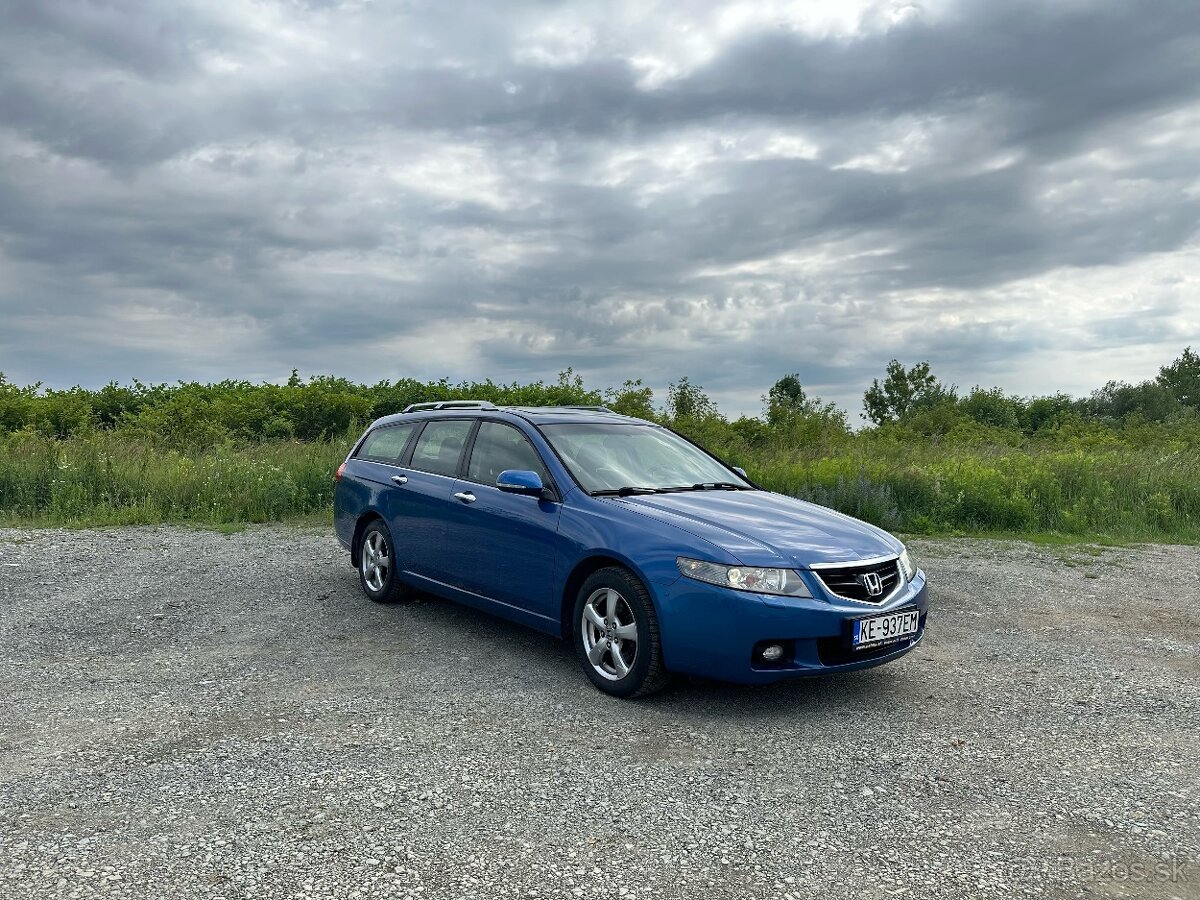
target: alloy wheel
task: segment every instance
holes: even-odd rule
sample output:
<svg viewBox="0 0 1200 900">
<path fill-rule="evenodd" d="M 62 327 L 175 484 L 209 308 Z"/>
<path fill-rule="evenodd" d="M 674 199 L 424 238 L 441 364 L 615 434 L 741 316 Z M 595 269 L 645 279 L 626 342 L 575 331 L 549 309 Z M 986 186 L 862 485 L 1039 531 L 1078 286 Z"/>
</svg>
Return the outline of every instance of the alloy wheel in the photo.
<svg viewBox="0 0 1200 900">
<path fill-rule="evenodd" d="M 633 610 L 626 598 L 614 589 L 606 587 L 594 591 L 585 601 L 580 625 L 583 645 L 587 658 L 596 673 L 608 680 L 617 681 L 626 677 L 635 665 L 638 648 L 638 632 Z"/>
<path fill-rule="evenodd" d="M 383 534 L 379 531 L 371 531 L 364 542 L 361 554 L 361 570 L 364 583 L 371 592 L 380 592 L 386 585 L 392 562 L 387 542 Z"/>
</svg>

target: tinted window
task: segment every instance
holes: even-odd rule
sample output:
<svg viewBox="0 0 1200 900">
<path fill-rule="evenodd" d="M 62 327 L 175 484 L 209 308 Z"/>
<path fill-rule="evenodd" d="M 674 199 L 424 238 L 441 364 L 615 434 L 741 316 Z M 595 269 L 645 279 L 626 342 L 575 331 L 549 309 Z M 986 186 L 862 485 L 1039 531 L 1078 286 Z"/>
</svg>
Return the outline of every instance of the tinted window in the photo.
<svg viewBox="0 0 1200 900">
<path fill-rule="evenodd" d="M 415 423 L 380 428 L 369 434 L 356 455 L 361 458 L 367 458 L 388 463 L 394 463 L 399 460 L 415 427 Z"/>
<path fill-rule="evenodd" d="M 453 475 L 457 473 L 459 461 L 464 444 L 473 422 L 468 420 L 428 421 L 417 441 L 411 463 L 413 468 L 444 475 Z"/>
<path fill-rule="evenodd" d="M 502 423 L 483 422 L 476 436 L 468 469 L 468 479 L 494 485 L 500 473 L 506 470 L 524 470 L 537 472 L 545 484 L 550 479 L 536 450 L 525 436 L 516 428 Z"/>
</svg>

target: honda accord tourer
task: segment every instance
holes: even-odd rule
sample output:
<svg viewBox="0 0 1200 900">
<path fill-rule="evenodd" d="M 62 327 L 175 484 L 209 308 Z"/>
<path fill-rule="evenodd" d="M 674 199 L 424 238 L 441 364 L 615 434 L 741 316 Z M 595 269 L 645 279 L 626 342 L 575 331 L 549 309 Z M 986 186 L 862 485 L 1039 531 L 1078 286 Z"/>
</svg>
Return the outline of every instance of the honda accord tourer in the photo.
<svg viewBox="0 0 1200 900">
<path fill-rule="evenodd" d="M 372 423 L 339 469 L 335 495 L 335 527 L 369 599 L 396 602 L 415 589 L 433 593 L 573 641 L 583 671 L 598 689 L 623 698 L 647 694 L 663 686 L 672 672 L 689 673 L 740 682 L 762 682 L 876 666 L 905 654 L 923 638 L 926 616 L 926 580 L 899 540 L 871 525 L 822 507 L 762 490 L 745 475 L 667 428 L 597 407 L 498 407 L 481 401 L 416 405 Z"/>
</svg>

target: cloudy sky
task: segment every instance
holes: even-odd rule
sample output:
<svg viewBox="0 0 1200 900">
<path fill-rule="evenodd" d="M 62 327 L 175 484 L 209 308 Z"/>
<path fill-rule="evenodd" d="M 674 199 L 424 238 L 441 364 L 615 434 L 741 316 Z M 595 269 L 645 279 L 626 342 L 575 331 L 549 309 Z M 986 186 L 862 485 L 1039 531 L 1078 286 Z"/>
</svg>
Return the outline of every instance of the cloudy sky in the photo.
<svg viewBox="0 0 1200 900">
<path fill-rule="evenodd" d="M 572 366 L 597 387 L 639 377 L 658 388 L 686 373 L 732 413 L 758 411 L 760 395 L 781 375 L 796 370 L 810 390 L 859 413 L 862 389 L 891 359 L 932 361 L 935 373 L 962 386 L 998 384 L 1015 392 L 1087 391 L 1110 378 L 1143 379 L 1200 339 L 1200 3 L 995 0 L 952 2 L 550 2 L 138 0 L 0 0 L 0 370 L 14 381 L 98 385 L 110 380 L 285 379 L 292 368 L 371 381 L 402 376 L 531 380 Z"/>
</svg>

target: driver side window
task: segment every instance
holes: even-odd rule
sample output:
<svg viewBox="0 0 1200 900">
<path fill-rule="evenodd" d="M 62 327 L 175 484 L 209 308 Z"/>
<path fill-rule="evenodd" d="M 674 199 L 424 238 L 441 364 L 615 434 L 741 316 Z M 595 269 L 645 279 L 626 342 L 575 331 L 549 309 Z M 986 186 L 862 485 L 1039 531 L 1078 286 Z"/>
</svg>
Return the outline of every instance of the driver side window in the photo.
<svg viewBox="0 0 1200 900">
<path fill-rule="evenodd" d="M 549 484 L 549 475 L 536 450 L 525 436 L 515 427 L 502 423 L 484 421 L 480 426 L 476 436 L 468 467 L 467 476 L 470 480 L 494 486 L 500 473 L 507 470 L 527 470 L 537 472 L 544 484 Z"/>
</svg>

